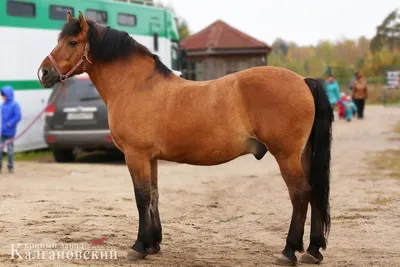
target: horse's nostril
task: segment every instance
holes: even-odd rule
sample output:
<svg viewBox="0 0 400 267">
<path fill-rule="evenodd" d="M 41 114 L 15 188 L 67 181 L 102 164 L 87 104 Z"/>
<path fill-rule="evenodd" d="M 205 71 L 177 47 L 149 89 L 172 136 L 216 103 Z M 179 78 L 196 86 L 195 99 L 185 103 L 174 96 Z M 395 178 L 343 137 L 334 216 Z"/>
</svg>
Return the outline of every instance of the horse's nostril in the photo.
<svg viewBox="0 0 400 267">
<path fill-rule="evenodd" d="M 49 71 L 45 69 L 42 69 L 42 75 L 43 77 L 47 77 L 49 75 Z"/>
</svg>

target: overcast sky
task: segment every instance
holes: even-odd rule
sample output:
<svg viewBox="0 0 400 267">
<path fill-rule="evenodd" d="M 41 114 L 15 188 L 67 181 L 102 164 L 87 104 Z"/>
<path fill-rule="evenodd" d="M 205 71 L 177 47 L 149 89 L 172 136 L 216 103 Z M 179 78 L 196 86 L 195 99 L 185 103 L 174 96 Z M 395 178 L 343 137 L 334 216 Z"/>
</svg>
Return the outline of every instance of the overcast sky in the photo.
<svg viewBox="0 0 400 267">
<path fill-rule="evenodd" d="M 172 6 L 178 15 L 186 19 L 192 32 L 196 32 L 207 26 L 216 20 L 221 19 L 233 26 L 270 45 L 278 37 L 303 45 L 310 44 L 315 44 L 322 39 L 326 39 L 334 41 L 343 38 L 357 38 L 362 35 L 371 38 L 375 33 L 376 28 L 388 14 L 396 8 L 400 8 L 400 0 L 337 0 L 333 1 L 319 0 L 219 0 L 154 0 Z"/>
</svg>

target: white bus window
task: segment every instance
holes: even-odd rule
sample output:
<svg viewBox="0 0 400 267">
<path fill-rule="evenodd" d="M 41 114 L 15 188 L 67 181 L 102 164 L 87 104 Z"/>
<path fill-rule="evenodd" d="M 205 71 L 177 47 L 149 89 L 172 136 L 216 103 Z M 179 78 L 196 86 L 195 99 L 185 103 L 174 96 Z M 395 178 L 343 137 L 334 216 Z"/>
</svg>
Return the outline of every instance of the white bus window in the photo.
<svg viewBox="0 0 400 267">
<path fill-rule="evenodd" d="M 69 11 L 73 17 L 74 15 L 74 8 L 65 6 L 62 6 L 50 5 L 49 12 L 49 17 L 54 20 L 66 20 L 66 18 Z"/>
<path fill-rule="evenodd" d="M 36 14 L 35 5 L 34 3 L 18 1 L 7 1 L 7 13 L 9 16 L 28 17 L 35 17 Z"/>
<path fill-rule="evenodd" d="M 134 15 L 123 13 L 118 13 L 118 24 L 124 26 L 136 26 L 136 16 Z"/>
<path fill-rule="evenodd" d="M 86 11 L 86 18 L 93 21 L 97 23 L 103 24 L 107 24 L 107 20 L 108 20 L 107 16 L 107 12 L 98 10 L 88 9 Z"/>
</svg>

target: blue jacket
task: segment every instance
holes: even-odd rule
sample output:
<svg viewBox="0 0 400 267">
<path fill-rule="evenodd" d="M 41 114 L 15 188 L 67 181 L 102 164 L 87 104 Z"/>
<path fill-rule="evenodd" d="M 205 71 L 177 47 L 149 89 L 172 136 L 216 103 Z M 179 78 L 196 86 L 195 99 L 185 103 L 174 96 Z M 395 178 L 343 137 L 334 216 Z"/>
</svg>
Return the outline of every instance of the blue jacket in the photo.
<svg viewBox="0 0 400 267">
<path fill-rule="evenodd" d="M 328 97 L 331 104 L 332 105 L 337 103 L 340 99 L 340 90 L 339 85 L 337 81 L 333 81 L 332 83 L 326 82 L 325 83 L 325 91 Z"/>
<path fill-rule="evenodd" d="M 13 87 L 9 86 L 4 86 L 0 91 L 8 98 L 1 106 L 1 115 L 2 121 L 1 126 L 1 135 L 8 136 L 16 136 L 17 125 L 21 118 L 21 112 L 20 105 L 14 100 L 14 96 Z"/>
<path fill-rule="evenodd" d="M 356 112 L 357 110 L 357 108 L 353 101 L 346 101 L 345 103 L 344 101 L 346 116 L 347 119 L 351 119 L 351 118 L 353 114 L 353 112 Z"/>
</svg>

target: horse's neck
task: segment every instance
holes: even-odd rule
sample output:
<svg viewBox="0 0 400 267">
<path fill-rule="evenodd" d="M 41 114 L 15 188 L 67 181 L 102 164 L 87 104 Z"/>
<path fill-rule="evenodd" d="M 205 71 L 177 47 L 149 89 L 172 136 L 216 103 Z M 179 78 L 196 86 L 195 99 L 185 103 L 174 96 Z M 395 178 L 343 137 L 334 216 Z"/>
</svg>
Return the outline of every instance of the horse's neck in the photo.
<svg viewBox="0 0 400 267">
<path fill-rule="evenodd" d="M 126 91 L 133 92 L 138 87 L 145 82 L 154 71 L 154 62 L 150 57 L 140 56 L 135 56 L 135 58 L 130 58 L 123 60 L 116 60 L 111 63 L 92 62 L 93 64 L 88 72 L 90 78 L 106 105 L 115 97 L 119 97 L 122 95 L 126 95 Z"/>
</svg>

